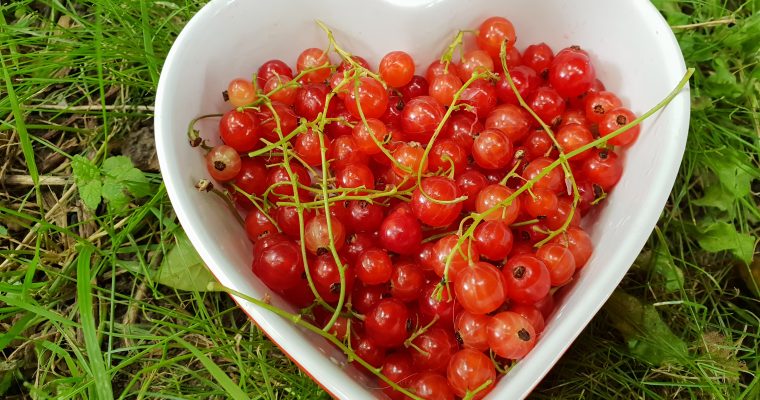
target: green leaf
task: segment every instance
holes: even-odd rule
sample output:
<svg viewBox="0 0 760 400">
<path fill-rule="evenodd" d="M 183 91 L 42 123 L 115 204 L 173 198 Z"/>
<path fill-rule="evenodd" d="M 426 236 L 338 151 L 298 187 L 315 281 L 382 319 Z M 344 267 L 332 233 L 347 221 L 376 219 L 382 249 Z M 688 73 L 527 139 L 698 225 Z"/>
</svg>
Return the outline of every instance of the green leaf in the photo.
<svg viewBox="0 0 760 400">
<path fill-rule="evenodd" d="M 71 162 L 73 173 L 78 189 L 80 197 L 87 207 L 94 210 L 101 203 L 101 175 L 99 169 L 88 159 L 80 155 L 77 155 L 72 158 Z"/>
<path fill-rule="evenodd" d="M 152 188 L 147 178 L 142 171 L 136 168 L 134 168 L 123 175 L 123 182 L 134 197 L 139 198 L 147 196 L 152 193 Z"/>
<path fill-rule="evenodd" d="M 93 210 L 97 208 L 101 201 L 102 188 L 102 184 L 100 180 L 94 180 L 78 186 L 80 197 L 84 203 L 89 209 Z"/>
<path fill-rule="evenodd" d="M 735 98 L 741 96 L 743 93 L 743 88 L 737 84 L 736 76 L 731 72 L 726 60 L 722 58 L 715 58 L 713 61 L 714 72 L 706 79 L 705 85 L 709 88 L 714 97 L 719 97 L 723 96 L 731 98 Z"/>
<path fill-rule="evenodd" d="M 697 239 L 700 246 L 706 251 L 711 252 L 731 251 L 736 257 L 748 264 L 752 261 L 756 238 L 752 235 L 738 232 L 735 226 L 726 222 L 714 222 L 702 229 L 701 229 Z"/>
<path fill-rule="evenodd" d="M 114 156 L 106 159 L 103 163 L 102 170 L 106 176 L 111 178 L 116 182 L 122 182 L 132 195 L 138 198 L 146 196 L 152 192 L 148 180 L 142 171 L 134 167 L 131 160 L 125 156 Z"/>
<path fill-rule="evenodd" d="M 673 258 L 669 251 L 665 242 L 661 242 L 653 255 L 651 270 L 664 281 L 664 286 L 667 292 L 676 292 L 682 289 L 684 285 L 684 275 L 682 269 L 676 266 Z"/>
<path fill-rule="evenodd" d="M 631 355 L 646 363 L 658 366 L 671 362 L 677 363 L 687 358 L 688 354 L 687 344 L 672 332 L 668 325 L 663 321 L 654 306 L 643 303 L 635 297 L 617 289 L 604 306 L 614 327 L 621 333 L 626 342 Z"/>
<path fill-rule="evenodd" d="M 84 183 L 92 180 L 99 179 L 101 175 L 99 169 L 88 159 L 80 155 L 75 155 L 71 161 L 72 170 L 77 184 Z"/>
<path fill-rule="evenodd" d="M 115 211 L 122 211 L 126 208 L 130 201 L 130 198 L 127 194 L 127 188 L 122 182 L 114 180 L 112 177 L 108 176 L 104 180 L 102 190 L 102 196 L 107 201 L 110 208 Z"/>
<path fill-rule="evenodd" d="M 733 206 L 737 199 L 726 189 L 721 184 L 708 186 L 703 197 L 692 201 L 692 204 L 704 207 L 715 207 L 722 211 L 728 211 L 733 209 Z"/>
<path fill-rule="evenodd" d="M 163 260 L 161 265 L 154 278 L 156 282 L 179 290 L 196 291 L 208 291 L 210 282 L 215 284 L 216 280 L 201 259 L 183 230 L 179 230 L 175 235 L 176 243 Z"/>
<path fill-rule="evenodd" d="M 747 18 L 738 21 L 738 26 L 733 30 L 739 29 L 730 35 L 726 35 L 723 44 L 746 54 L 754 54 L 760 47 L 760 14 L 756 13 L 755 14 Z"/>
<path fill-rule="evenodd" d="M 733 151 L 722 151 L 718 156 L 711 158 L 709 168 L 715 173 L 719 180 L 721 185 L 727 189 L 732 194 L 737 197 L 743 197 L 750 194 L 751 187 L 751 183 L 753 176 L 745 166 L 751 163 L 743 154 L 737 154 Z"/>
<path fill-rule="evenodd" d="M 6 226 L 0 225 L 0 236 L 8 236 L 8 230 Z"/>
<path fill-rule="evenodd" d="M 134 167 L 131 161 L 128 157 L 124 156 L 113 156 L 108 158 L 103 162 L 102 167 L 102 171 L 106 174 L 117 177 L 122 175 Z"/>
</svg>

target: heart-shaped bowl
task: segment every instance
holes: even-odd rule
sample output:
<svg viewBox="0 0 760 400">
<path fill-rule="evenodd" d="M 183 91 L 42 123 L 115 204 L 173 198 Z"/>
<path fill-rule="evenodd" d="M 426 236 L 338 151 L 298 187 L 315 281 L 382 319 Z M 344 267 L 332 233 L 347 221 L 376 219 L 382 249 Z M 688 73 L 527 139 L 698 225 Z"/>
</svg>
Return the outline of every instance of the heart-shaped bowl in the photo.
<svg viewBox="0 0 760 400">
<path fill-rule="evenodd" d="M 221 92 L 232 77 L 249 76 L 265 61 L 277 57 L 293 65 L 301 50 L 311 47 L 327 48 L 327 38 L 314 21 L 319 19 L 332 29 L 342 47 L 376 64 L 388 51 L 403 50 L 413 55 L 421 71 L 440 54 L 459 29 L 474 29 L 488 16 L 503 16 L 513 21 L 518 37 L 516 46 L 521 50 L 529 44 L 545 42 L 555 50 L 577 43 L 591 54 L 599 79 L 639 116 L 660 101 L 675 87 L 685 73 L 684 59 L 670 28 L 649 1 L 568 0 L 466 0 L 320 0 L 255 1 L 251 0 L 212 0 L 187 24 L 171 48 L 161 73 L 155 108 L 155 133 L 158 155 L 165 184 L 178 218 L 204 261 L 222 285 L 256 298 L 271 294 L 271 303 L 286 310 L 295 311 L 257 279 L 251 271 L 252 246 L 240 224 L 217 196 L 195 190 L 194 183 L 209 178 L 202 152 L 189 146 L 186 133 L 189 121 L 199 115 L 226 111 L 230 107 L 222 101 Z M 588 228 L 596 251 L 571 285 L 563 288 L 545 330 L 531 353 L 515 365 L 490 393 L 489 398 L 520 398 L 526 396 L 540 381 L 596 313 L 625 274 L 652 231 L 672 187 L 684 151 L 689 121 L 689 95 L 687 87 L 666 107 L 644 122 L 639 140 L 626 152 L 624 175 L 600 212 L 592 217 Z M 342 353 L 322 339 L 243 299 L 235 299 L 266 334 L 320 385 L 338 399 L 383 398 L 375 382 L 346 364 Z M 199 130 L 214 143 L 219 143 L 215 120 L 199 123 Z"/>
</svg>

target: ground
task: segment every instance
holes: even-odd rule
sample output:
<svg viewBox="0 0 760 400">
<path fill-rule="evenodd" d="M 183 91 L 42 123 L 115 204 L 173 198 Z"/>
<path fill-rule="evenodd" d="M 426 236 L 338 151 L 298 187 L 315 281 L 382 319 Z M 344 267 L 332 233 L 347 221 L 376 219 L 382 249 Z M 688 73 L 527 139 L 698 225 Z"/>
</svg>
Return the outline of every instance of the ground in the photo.
<svg viewBox="0 0 760 400">
<path fill-rule="evenodd" d="M 226 398 L 232 384 L 253 398 L 328 398 L 323 392 L 258 331 L 224 294 L 179 290 L 177 280 L 154 272 L 170 262 L 177 222 L 161 181 L 151 144 L 153 100 L 162 61 L 174 37 L 204 1 L 101 0 L 93 1 L 3 1 L 0 7 L 0 295 L 0 398 Z M 697 68 L 692 81 L 692 120 L 687 150 L 674 189 L 651 238 L 615 294 L 532 395 L 536 398 L 685 398 L 760 399 L 760 312 L 757 257 L 760 132 L 760 1 L 655 1 L 676 33 L 689 66 Z"/>
</svg>

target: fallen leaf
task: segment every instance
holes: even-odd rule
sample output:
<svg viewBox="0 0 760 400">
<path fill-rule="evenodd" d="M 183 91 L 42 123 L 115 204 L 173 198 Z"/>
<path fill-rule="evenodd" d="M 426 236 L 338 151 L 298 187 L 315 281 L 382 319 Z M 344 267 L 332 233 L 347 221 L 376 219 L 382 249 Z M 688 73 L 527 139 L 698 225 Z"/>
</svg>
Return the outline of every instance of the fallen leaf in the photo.
<svg viewBox="0 0 760 400">
<path fill-rule="evenodd" d="M 709 252 L 731 251 L 736 257 L 748 264 L 751 262 L 754 251 L 756 238 L 749 234 L 738 232 L 735 226 L 726 222 L 713 222 L 701 229 L 697 239 L 700 246 L 705 250 Z"/>
<path fill-rule="evenodd" d="M 211 286 L 209 284 L 217 281 L 211 273 L 201 259 L 197 252 L 192 245 L 184 230 L 180 229 L 175 234 L 175 244 L 164 258 L 161 265 L 155 275 L 154 280 L 158 283 L 180 290 L 193 291 L 208 291 Z"/>
<path fill-rule="evenodd" d="M 642 303 L 639 299 L 620 290 L 616 290 L 604 306 L 614 327 L 621 333 L 626 342 L 631 355 L 646 363 L 659 366 L 671 362 L 679 363 L 688 357 L 688 351 L 686 343 L 672 332 L 668 325 L 663 321 L 654 306 Z"/>
</svg>

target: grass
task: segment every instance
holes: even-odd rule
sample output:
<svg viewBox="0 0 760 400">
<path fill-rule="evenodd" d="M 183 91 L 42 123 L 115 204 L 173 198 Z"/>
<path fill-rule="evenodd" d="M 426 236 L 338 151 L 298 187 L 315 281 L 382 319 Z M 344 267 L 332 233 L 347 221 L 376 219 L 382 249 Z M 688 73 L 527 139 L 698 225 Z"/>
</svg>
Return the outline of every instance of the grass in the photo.
<svg viewBox="0 0 760 400">
<path fill-rule="evenodd" d="M 201 7 L 202 1 L 103 0 L 88 2 L 16 0 L 0 5 L 0 59 L 3 83 L 0 88 L 0 272 L 0 396 L 8 399 L 37 398 L 137 399 L 152 398 L 329 398 L 256 329 L 225 294 L 173 290 L 156 282 L 151 273 L 168 253 L 177 224 L 151 154 L 129 145 L 151 135 L 151 108 L 163 56 L 185 22 Z M 749 267 L 738 259 L 752 260 L 760 219 L 758 203 L 760 160 L 760 1 L 655 1 L 677 33 L 688 64 L 697 68 L 692 84 L 693 105 L 690 137 L 679 176 L 656 230 L 606 310 L 628 310 L 626 319 L 613 312 L 600 312 L 532 396 L 536 398 L 673 398 L 760 399 L 760 302 L 740 274 Z M 123 183 L 108 173 L 103 161 L 122 152 L 131 157 L 152 191 L 140 196 L 132 186 L 122 208 L 101 205 L 95 213 L 85 206 L 71 171 L 77 155 L 89 159 L 103 185 Z"/>
</svg>

